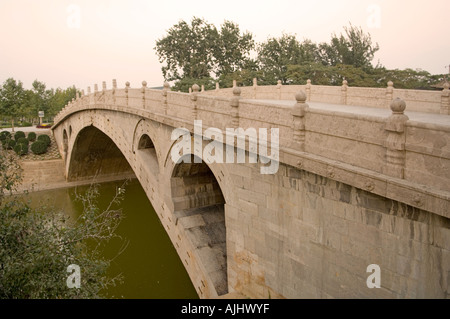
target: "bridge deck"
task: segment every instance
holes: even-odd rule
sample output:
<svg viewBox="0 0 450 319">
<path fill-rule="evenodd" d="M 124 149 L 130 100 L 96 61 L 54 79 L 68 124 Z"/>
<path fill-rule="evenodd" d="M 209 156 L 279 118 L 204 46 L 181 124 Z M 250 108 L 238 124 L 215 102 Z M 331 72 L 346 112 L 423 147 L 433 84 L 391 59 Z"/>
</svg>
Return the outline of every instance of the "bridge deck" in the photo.
<svg viewBox="0 0 450 319">
<path fill-rule="evenodd" d="M 316 110 L 332 111 L 344 113 L 355 114 L 385 118 L 389 117 L 392 113 L 391 109 L 374 108 L 376 107 L 359 106 L 336 104 L 316 102 L 307 102 L 310 108 Z M 407 115 L 411 121 L 448 126 L 450 127 L 450 115 L 408 111 L 408 105 L 405 111 L 405 115 Z M 292 107 L 296 102 L 291 100 L 253 100 L 245 100 L 246 102 L 250 101 L 262 104 L 270 104 L 288 107 Z"/>
</svg>

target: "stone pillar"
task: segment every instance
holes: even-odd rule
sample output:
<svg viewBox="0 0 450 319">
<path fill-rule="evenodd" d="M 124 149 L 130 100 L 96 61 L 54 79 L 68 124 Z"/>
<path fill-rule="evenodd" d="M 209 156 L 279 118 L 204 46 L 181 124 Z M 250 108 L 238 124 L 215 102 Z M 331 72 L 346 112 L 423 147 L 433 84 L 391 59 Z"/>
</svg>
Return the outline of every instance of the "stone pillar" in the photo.
<svg viewBox="0 0 450 319">
<path fill-rule="evenodd" d="M 195 83 L 192 87 L 191 100 L 193 103 L 193 110 L 192 115 L 193 113 L 193 119 L 196 120 L 197 118 L 197 98 L 199 90 L 199 86 L 196 84 Z"/>
<path fill-rule="evenodd" d="M 128 97 L 128 93 L 130 86 L 130 82 L 127 81 L 125 84 L 125 92 L 126 106 L 128 106 L 128 101 L 129 103 Z"/>
<path fill-rule="evenodd" d="M 253 78 L 253 99 L 256 99 L 257 87 L 258 86 L 257 83 L 257 78 Z"/>
<path fill-rule="evenodd" d="M 142 81 L 142 86 L 141 90 L 142 98 L 142 108 L 145 109 L 145 98 L 147 83 L 146 81 Z"/>
<path fill-rule="evenodd" d="M 305 115 L 309 108 L 308 104 L 306 103 L 307 97 L 305 92 L 300 91 L 294 96 L 297 102 L 293 107 L 292 111 L 293 121 L 293 140 L 295 148 L 301 151 L 305 151 Z"/>
<path fill-rule="evenodd" d="M 233 92 L 233 97 L 230 104 L 232 108 L 231 114 L 232 116 L 232 124 L 234 128 L 238 128 L 239 126 L 239 102 L 241 93 L 241 89 L 238 87 L 234 87 Z"/>
<path fill-rule="evenodd" d="M 346 81 L 344 77 L 343 83 L 342 81 L 341 94 L 341 104 L 346 105 L 347 103 L 347 96 L 348 84 L 347 79 Z"/>
<path fill-rule="evenodd" d="M 167 110 L 168 106 L 167 97 L 168 92 L 170 89 L 170 84 L 168 82 L 164 82 L 162 93 L 162 102 L 163 106 L 164 114 L 167 114 Z"/>
<path fill-rule="evenodd" d="M 112 90 L 113 104 L 116 104 L 116 95 L 115 97 L 117 87 L 117 83 L 116 79 L 113 79 L 112 82 L 112 86 L 113 86 Z"/>
<path fill-rule="evenodd" d="M 205 90 L 205 86 L 203 85 L 201 85 L 201 92 L 204 92 Z"/>
<path fill-rule="evenodd" d="M 406 127 L 405 123 L 410 119 L 403 113 L 406 107 L 406 102 L 399 98 L 397 98 L 391 102 L 390 107 L 392 111 L 392 115 L 386 121 L 385 129 L 388 134 L 386 142 L 385 140 L 386 156 L 386 160 L 384 172 L 387 175 L 394 177 L 404 179 L 404 173 L 405 161 L 406 153 L 405 149 L 406 137 Z"/>
<path fill-rule="evenodd" d="M 107 90 L 106 83 L 106 81 L 103 81 L 102 84 L 102 89 L 103 93 Z"/>
<path fill-rule="evenodd" d="M 277 99 L 280 100 L 281 100 L 281 93 L 282 83 L 280 79 L 279 81 L 278 79 L 276 88 L 277 90 Z"/>
<path fill-rule="evenodd" d="M 87 88 L 87 92 L 88 96 L 87 97 L 87 101 L 86 106 L 89 106 L 91 103 L 91 98 L 94 98 L 91 95 L 91 88 L 89 85 Z"/>
<path fill-rule="evenodd" d="M 306 88 L 305 88 L 307 100 L 308 102 L 311 101 L 311 81 L 309 78 L 307 81 Z"/>
<path fill-rule="evenodd" d="M 392 81 L 389 81 L 387 84 L 388 86 L 386 90 L 386 103 L 387 107 L 390 107 L 393 100 L 393 97 L 394 85 Z"/>
<path fill-rule="evenodd" d="M 233 88 L 236 87 L 237 87 L 237 84 L 236 80 L 233 80 Z"/>
<path fill-rule="evenodd" d="M 449 88 L 450 86 L 448 82 L 446 81 L 444 84 L 444 88 L 442 92 L 441 99 L 441 105 L 440 114 L 450 115 L 450 92 Z"/>
<path fill-rule="evenodd" d="M 215 86 L 215 90 L 218 91 L 220 89 L 219 84 L 219 82 L 216 82 Z"/>
</svg>

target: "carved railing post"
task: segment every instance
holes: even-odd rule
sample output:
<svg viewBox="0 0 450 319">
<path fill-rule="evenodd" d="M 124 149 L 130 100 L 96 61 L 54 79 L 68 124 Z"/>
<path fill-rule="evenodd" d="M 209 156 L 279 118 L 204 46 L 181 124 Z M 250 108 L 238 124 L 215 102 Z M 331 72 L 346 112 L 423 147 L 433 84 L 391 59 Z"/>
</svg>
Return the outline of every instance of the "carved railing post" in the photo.
<svg viewBox="0 0 450 319">
<path fill-rule="evenodd" d="M 392 81 L 389 81 L 388 84 L 388 86 L 386 90 L 386 106 L 389 107 L 390 107 L 393 100 L 394 85 Z"/>
<path fill-rule="evenodd" d="M 203 85 L 201 85 L 201 92 L 204 92 L 205 90 L 205 86 Z"/>
<path fill-rule="evenodd" d="M 197 98 L 199 90 L 199 86 L 196 84 L 195 83 L 192 87 L 191 99 L 193 102 L 193 117 L 195 121 L 197 118 Z"/>
<path fill-rule="evenodd" d="M 147 83 L 146 81 L 142 81 L 142 86 L 141 90 L 142 98 L 142 108 L 145 109 L 145 98 Z"/>
<path fill-rule="evenodd" d="M 94 91 L 93 98 L 93 102 L 92 104 L 96 105 L 98 101 L 98 84 L 94 84 Z"/>
<path fill-rule="evenodd" d="M 308 102 L 311 101 L 311 81 L 309 78 L 307 81 L 306 88 L 305 88 L 307 100 Z"/>
<path fill-rule="evenodd" d="M 281 80 L 278 80 L 277 83 L 276 87 L 277 93 L 277 99 L 280 100 L 281 100 L 281 92 L 282 84 Z"/>
<path fill-rule="evenodd" d="M 450 115 L 450 92 L 449 88 L 450 86 L 448 82 L 446 81 L 443 86 L 444 88 L 442 92 L 441 99 L 441 103 L 440 114 Z"/>
<path fill-rule="evenodd" d="M 392 111 L 392 115 L 386 121 L 385 129 L 388 134 L 386 142 L 385 140 L 386 156 L 386 163 L 384 173 L 390 176 L 403 179 L 404 175 L 405 159 L 406 155 L 405 146 L 406 140 L 405 123 L 410 119 L 404 113 L 406 106 L 406 102 L 399 98 L 397 98 L 391 102 L 390 107 Z"/>
<path fill-rule="evenodd" d="M 106 81 L 103 81 L 102 84 L 102 93 L 100 98 L 104 99 L 103 100 L 103 103 L 106 104 L 106 92 L 107 88 L 106 85 Z"/>
<path fill-rule="evenodd" d="M 216 82 L 215 86 L 215 90 L 218 91 L 220 89 L 219 82 Z"/>
<path fill-rule="evenodd" d="M 308 112 L 309 107 L 307 103 L 305 103 L 307 98 L 305 92 L 301 91 L 294 96 L 297 102 L 293 107 L 292 111 L 293 121 L 293 137 L 294 143 L 300 151 L 305 151 L 305 117 L 307 110 Z"/>
<path fill-rule="evenodd" d="M 112 90 L 113 104 L 116 104 L 116 95 L 117 83 L 116 79 L 113 79 L 112 82 L 113 88 Z"/>
<path fill-rule="evenodd" d="M 170 84 L 168 82 L 164 82 L 162 93 L 162 99 L 164 114 L 167 114 L 168 108 L 167 96 L 168 92 L 170 89 Z"/>
<path fill-rule="evenodd" d="M 347 79 L 346 81 L 344 77 L 343 83 L 342 81 L 341 94 L 341 104 L 346 105 L 347 103 L 347 96 L 348 84 Z"/>
<path fill-rule="evenodd" d="M 256 99 L 257 87 L 258 86 L 257 83 L 257 78 L 253 78 L 253 99 Z"/>
<path fill-rule="evenodd" d="M 233 88 L 236 87 L 237 87 L 237 81 L 235 80 L 233 80 Z"/>
<path fill-rule="evenodd" d="M 130 86 L 130 82 L 127 81 L 125 84 L 125 94 L 126 106 L 128 106 L 129 102 L 128 94 Z"/>
<path fill-rule="evenodd" d="M 91 88 L 89 85 L 87 88 L 87 96 L 88 94 L 87 99 L 87 105 L 89 106 L 91 103 L 92 96 L 91 95 Z"/>
<path fill-rule="evenodd" d="M 238 87 L 234 87 L 233 92 L 233 97 L 231 100 L 231 105 L 232 109 L 231 113 L 232 117 L 232 124 L 234 128 L 238 128 L 239 126 L 239 102 L 241 93 L 241 89 Z"/>
</svg>

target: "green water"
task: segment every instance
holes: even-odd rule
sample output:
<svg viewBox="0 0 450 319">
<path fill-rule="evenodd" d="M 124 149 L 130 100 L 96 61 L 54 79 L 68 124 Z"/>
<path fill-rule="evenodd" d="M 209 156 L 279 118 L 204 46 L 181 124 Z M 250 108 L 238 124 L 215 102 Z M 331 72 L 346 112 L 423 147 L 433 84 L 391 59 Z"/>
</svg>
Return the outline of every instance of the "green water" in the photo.
<svg viewBox="0 0 450 319">
<path fill-rule="evenodd" d="M 120 205 L 125 216 L 118 228 L 117 233 L 128 241 L 128 245 L 121 255 L 116 256 L 123 242 L 117 240 L 109 243 L 104 252 L 105 257 L 114 259 L 109 270 L 109 275 L 114 276 L 120 273 L 125 277 L 123 284 L 109 289 L 106 293 L 108 298 L 159 298 L 164 299 L 199 298 L 178 255 L 156 214 L 144 191 L 136 179 L 127 184 L 124 198 Z M 75 191 L 82 194 L 88 187 L 79 187 L 38 192 L 29 194 L 32 205 L 55 207 L 59 210 L 63 210 L 68 216 L 77 217 L 83 209 L 81 203 L 75 200 Z M 99 188 L 100 194 L 98 201 L 99 207 L 106 207 L 110 202 L 116 192 L 116 188 L 121 186 L 123 182 L 102 183 Z"/>
</svg>

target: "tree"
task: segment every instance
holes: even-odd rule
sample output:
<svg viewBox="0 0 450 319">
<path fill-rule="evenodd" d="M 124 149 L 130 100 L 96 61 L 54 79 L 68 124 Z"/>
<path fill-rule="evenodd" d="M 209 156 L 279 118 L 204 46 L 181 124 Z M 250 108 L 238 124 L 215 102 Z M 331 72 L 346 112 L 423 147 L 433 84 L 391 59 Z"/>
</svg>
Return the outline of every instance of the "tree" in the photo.
<svg viewBox="0 0 450 319">
<path fill-rule="evenodd" d="M 14 119 L 21 113 L 21 109 L 24 107 L 25 95 L 25 91 L 23 85 L 21 81 L 17 81 L 12 78 L 8 78 L 3 84 L 0 89 L 0 113 L 10 118 L 12 126 L 12 131 L 14 131 Z"/>
<path fill-rule="evenodd" d="M 237 24 L 229 21 L 225 21 L 219 30 L 213 25 L 202 19 L 194 17 L 189 25 L 185 20 L 178 23 L 168 30 L 166 36 L 156 41 L 156 45 L 155 49 L 160 62 L 163 63 L 162 70 L 165 81 L 182 81 L 182 83 L 175 83 L 172 89 L 186 88 L 185 83 L 188 83 L 195 79 L 206 82 L 214 76 L 219 77 L 227 75 L 245 68 L 249 68 L 256 63 L 250 57 L 250 52 L 255 46 L 252 34 L 248 32 L 242 34 Z"/>
<path fill-rule="evenodd" d="M 191 24 L 181 21 L 169 29 L 165 37 L 156 41 L 156 45 L 155 49 L 160 62 L 167 64 L 162 67 L 163 76 L 166 81 L 175 81 L 184 78 L 207 78 L 213 70 L 213 52 L 214 42 L 218 36 L 216 28 L 202 19 L 194 17 L 191 22 Z"/>
<path fill-rule="evenodd" d="M 241 35 L 240 29 L 238 25 L 230 21 L 225 21 L 222 25 L 217 39 L 214 44 L 213 56 L 215 67 L 215 75 L 218 77 L 227 75 L 250 67 L 254 62 L 250 57 L 251 50 L 254 49 L 255 45 L 252 34 L 248 32 Z"/>
<path fill-rule="evenodd" d="M 335 34 L 332 35 L 330 44 L 326 43 L 321 43 L 319 46 L 319 54 L 321 62 L 325 65 L 335 66 L 339 64 L 352 65 L 356 67 L 367 68 L 371 68 L 374 55 L 379 49 L 378 43 L 374 44 L 373 45 L 370 34 L 365 34 L 361 27 L 357 28 L 350 24 L 350 27 L 344 27 L 345 35 L 341 34 L 339 37 Z"/>
<path fill-rule="evenodd" d="M 281 80 L 283 84 L 288 84 L 286 74 L 288 65 L 301 64 L 301 53 L 300 44 L 294 35 L 284 34 L 279 38 L 270 38 L 265 42 L 258 46 L 258 60 L 261 69 L 264 72 L 266 81 L 268 81 L 272 84 L 274 84 L 279 80 Z"/>
<path fill-rule="evenodd" d="M 102 211 L 97 207 L 95 199 L 98 194 L 98 188 L 92 186 L 85 195 L 79 197 L 83 204 L 84 212 L 76 222 L 72 222 L 62 215 L 57 213 L 32 209 L 22 200 L 9 196 L 8 201 L 4 200 L 4 194 L 10 194 L 16 189 L 17 183 L 20 179 L 20 168 L 15 157 L 7 154 L 3 150 L 0 154 L 0 173 L 3 177 L 0 182 L 0 298 L 16 298 L 20 299 L 31 298 L 100 298 L 102 290 L 117 283 L 121 278 L 110 278 L 105 274 L 110 262 L 100 256 L 100 245 L 115 237 L 115 231 L 122 218 L 121 210 L 115 208 L 120 201 L 123 193 L 118 190 L 109 207 Z M 73 264 L 79 265 L 81 272 L 81 285 L 79 289 L 69 289 L 67 285 L 68 274 L 66 269 Z"/>
<path fill-rule="evenodd" d="M 39 111 L 44 111 L 45 114 L 48 114 L 50 104 L 49 106 L 50 99 L 52 95 L 52 91 L 46 89 L 46 83 L 41 82 L 36 79 L 32 84 L 31 95 L 29 103 L 30 103 L 30 112 L 34 118 L 37 115 Z"/>
</svg>

